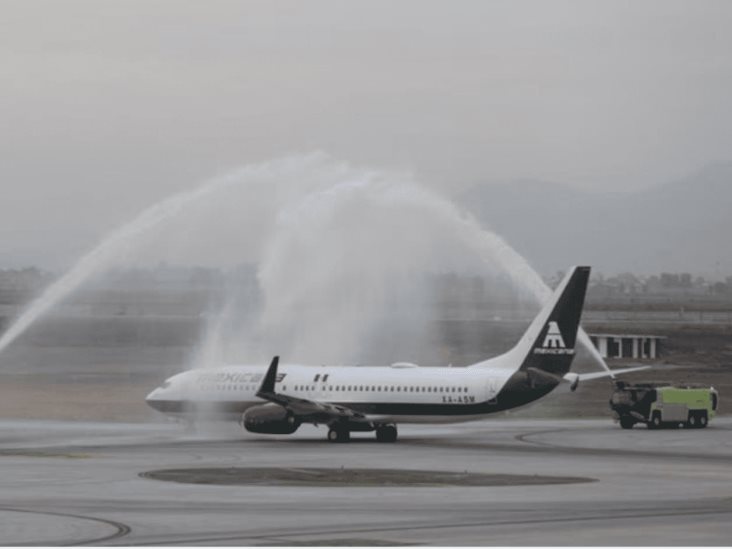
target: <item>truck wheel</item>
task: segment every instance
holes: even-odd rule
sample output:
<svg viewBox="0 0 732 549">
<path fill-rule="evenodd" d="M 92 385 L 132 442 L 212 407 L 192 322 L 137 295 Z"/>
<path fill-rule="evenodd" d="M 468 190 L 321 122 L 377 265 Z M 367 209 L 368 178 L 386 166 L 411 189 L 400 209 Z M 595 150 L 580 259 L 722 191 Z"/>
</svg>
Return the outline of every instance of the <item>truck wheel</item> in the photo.
<svg viewBox="0 0 732 549">
<path fill-rule="evenodd" d="M 686 424 L 686 427 L 694 429 L 694 428 L 698 428 L 698 420 L 695 412 L 689 412 L 688 420 Z"/>
<path fill-rule="evenodd" d="M 632 429 L 635 423 L 634 419 L 630 417 L 625 416 L 620 418 L 620 425 L 622 429 Z"/>
<path fill-rule="evenodd" d="M 648 427 L 651 429 L 660 429 L 662 426 L 662 419 L 660 414 L 658 411 L 654 412 L 650 422 L 649 421 Z"/>
<path fill-rule="evenodd" d="M 708 424 L 708 416 L 706 411 L 703 411 L 699 416 L 698 420 L 698 424 L 699 428 L 706 428 Z"/>
</svg>

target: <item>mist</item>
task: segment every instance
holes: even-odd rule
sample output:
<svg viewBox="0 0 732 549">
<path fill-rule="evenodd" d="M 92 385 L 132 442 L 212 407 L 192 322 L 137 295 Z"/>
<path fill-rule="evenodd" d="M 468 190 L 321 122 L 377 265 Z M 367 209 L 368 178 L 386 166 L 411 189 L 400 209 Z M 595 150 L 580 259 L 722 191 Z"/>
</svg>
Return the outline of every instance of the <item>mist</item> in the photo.
<svg viewBox="0 0 732 549">
<path fill-rule="evenodd" d="M 421 359 L 438 356 L 433 329 L 442 312 L 437 304 L 440 298 L 435 276 L 474 277 L 488 286 L 490 295 L 512 295 L 507 308 L 520 315 L 537 309 L 549 290 L 527 262 L 498 236 L 482 228 L 476 220 L 443 197 L 418 182 L 411 174 L 355 167 L 321 153 L 309 153 L 243 167 L 152 205 L 111 233 L 78 260 L 70 270 L 53 283 L 12 323 L 0 342 L 0 353 L 37 321 L 80 294 L 96 287 L 115 287 L 114 276 L 121 270 L 154 269 L 164 265 L 210 268 L 227 274 L 215 285 L 206 305 L 204 328 L 191 359 L 191 367 L 206 367 L 227 362 L 263 361 L 276 352 L 303 362 L 344 364 L 386 359 L 373 348 L 383 350 L 386 340 L 393 358 Z M 242 265 L 250 265 L 256 275 L 254 292 L 232 281 Z"/>
</svg>

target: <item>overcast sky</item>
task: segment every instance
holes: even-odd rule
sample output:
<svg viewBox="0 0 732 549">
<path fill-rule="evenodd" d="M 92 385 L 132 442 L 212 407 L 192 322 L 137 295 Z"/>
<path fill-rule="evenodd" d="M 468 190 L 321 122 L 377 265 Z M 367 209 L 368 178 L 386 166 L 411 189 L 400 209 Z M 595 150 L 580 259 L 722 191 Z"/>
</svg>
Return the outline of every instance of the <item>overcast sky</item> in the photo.
<svg viewBox="0 0 732 549">
<path fill-rule="evenodd" d="M 476 182 L 531 178 L 560 182 L 584 189 L 640 189 L 682 176 L 710 163 L 729 161 L 732 148 L 732 1 L 486 1 L 242 2 L 169 0 L 21 2 L 1 1 L 0 34 L 0 182 L 2 198 L 0 267 L 31 262 L 52 267 L 67 264 L 107 232 L 156 200 L 237 166 L 293 152 L 321 150 L 358 164 L 413 170 L 424 181 L 449 193 Z"/>
</svg>

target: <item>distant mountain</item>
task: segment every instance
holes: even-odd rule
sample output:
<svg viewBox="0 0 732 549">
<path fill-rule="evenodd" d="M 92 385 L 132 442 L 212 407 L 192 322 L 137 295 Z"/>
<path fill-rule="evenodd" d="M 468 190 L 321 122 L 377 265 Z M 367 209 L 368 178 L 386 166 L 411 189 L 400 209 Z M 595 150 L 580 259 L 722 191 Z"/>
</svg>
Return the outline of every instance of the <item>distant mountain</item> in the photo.
<svg viewBox="0 0 732 549">
<path fill-rule="evenodd" d="M 606 275 L 629 271 L 641 274 L 649 274 L 667 271 L 711 275 L 732 275 L 732 164 L 712 166 L 681 180 L 640 192 L 625 193 L 591 193 L 579 191 L 556 183 L 523 180 L 505 184 L 477 185 L 463 192 L 458 198 L 459 203 L 478 218 L 484 226 L 500 234 L 542 273 L 551 274 L 572 264 L 585 263 L 593 265 Z"/>
</svg>

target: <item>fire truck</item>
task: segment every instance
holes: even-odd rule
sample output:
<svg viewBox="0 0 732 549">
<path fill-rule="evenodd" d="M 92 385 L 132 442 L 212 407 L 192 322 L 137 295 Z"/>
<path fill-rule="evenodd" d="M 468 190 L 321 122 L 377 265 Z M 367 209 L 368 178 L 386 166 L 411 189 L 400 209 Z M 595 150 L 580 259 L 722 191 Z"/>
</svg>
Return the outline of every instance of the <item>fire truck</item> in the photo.
<svg viewBox="0 0 732 549">
<path fill-rule="evenodd" d="M 656 383 L 639 383 L 631 384 L 621 381 L 616 381 L 614 390 L 610 399 L 610 405 L 615 419 L 623 429 L 631 429 L 636 424 L 645 424 L 650 429 L 658 429 L 668 427 L 705 428 L 716 413 L 719 401 L 718 392 L 712 387 L 689 385 L 684 386 Z"/>
</svg>

